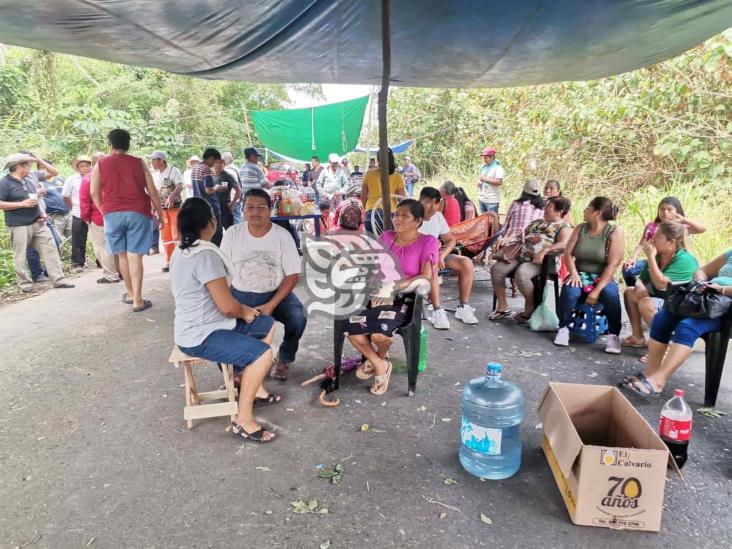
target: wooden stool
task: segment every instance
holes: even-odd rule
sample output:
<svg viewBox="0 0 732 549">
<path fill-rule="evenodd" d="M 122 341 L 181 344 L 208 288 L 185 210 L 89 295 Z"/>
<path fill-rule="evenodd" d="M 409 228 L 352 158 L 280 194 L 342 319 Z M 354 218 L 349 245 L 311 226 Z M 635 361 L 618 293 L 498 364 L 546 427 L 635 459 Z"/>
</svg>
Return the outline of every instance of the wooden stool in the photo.
<svg viewBox="0 0 732 549">
<path fill-rule="evenodd" d="M 222 364 L 221 370 L 223 375 L 225 389 L 206 392 L 198 392 L 192 368 L 193 365 L 203 365 L 211 363 L 209 361 L 195 357 L 188 356 L 175 345 L 168 360 L 178 367 L 182 366 L 185 378 L 185 391 L 186 405 L 184 409 L 184 419 L 189 430 L 193 428 L 193 420 L 214 417 L 230 416 L 233 422 L 236 417 L 238 406 L 236 401 L 237 391 L 234 385 L 233 364 Z M 211 402 L 221 400 L 225 402 Z"/>
</svg>

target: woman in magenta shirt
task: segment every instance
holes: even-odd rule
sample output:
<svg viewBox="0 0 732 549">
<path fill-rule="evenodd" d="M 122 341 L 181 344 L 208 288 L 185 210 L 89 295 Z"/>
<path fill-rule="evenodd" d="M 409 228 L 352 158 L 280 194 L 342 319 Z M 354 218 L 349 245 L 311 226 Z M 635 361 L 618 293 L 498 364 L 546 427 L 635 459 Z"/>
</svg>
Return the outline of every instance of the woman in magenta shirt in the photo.
<svg viewBox="0 0 732 549">
<path fill-rule="evenodd" d="M 409 312 L 414 303 L 413 296 L 406 294 L 388 298 L 372 298 L 367 308 L 351 316 L 348 330 L 346 334 L 352 344 L 366 359 L 357 371 L 357 377 L 364 379 L 374 378 L 371 393 L 378 396 L 383 395 L 387 390 L 393 365 L 388 361 L 388 353 L 393 341 L 393 332 L 409 319 Z M 402 275 L 402 280 L 396 284 L 396 290 L 404 288 L 418 278 L 431 279 L 439 259 L 439 244 L 436 238 L 430 235 L 422 235 L 418 231 L 424 216 L 424 210 L 419 201 L 408 199 L 400 203 L 394 215 L 394 230 L 384 232 L 379 239 L 395 260 Z"/>
</svg>

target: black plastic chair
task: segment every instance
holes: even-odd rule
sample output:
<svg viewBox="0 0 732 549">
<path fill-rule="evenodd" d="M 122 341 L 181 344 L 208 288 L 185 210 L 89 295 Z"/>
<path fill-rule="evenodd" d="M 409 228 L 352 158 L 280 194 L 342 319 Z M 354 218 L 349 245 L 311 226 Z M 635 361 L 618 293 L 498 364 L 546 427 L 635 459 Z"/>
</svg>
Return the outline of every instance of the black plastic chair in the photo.
<svg viewBox="0 0 732 549">
<path fill-rule="evenodd" d="M 730 337 L 732 330 L 732 314 L 727 314 L 723 321 L 723 324 L 720 330 L 715 332 L 710 332 L 702 336 L 706 343 L 705 356 L 705 388 L 704 405 L 707 407 L 714 407 L 716 403 Z"/>
<path fill-rule="evenodd" d="M 420 349 L 420 334 L 422 326 L 422 319 L 423 297 L 419 294 L 407 294 L 407 302 L 410 308 L 407 322 L 394 332 L 401 336 L 405 346 L 408 374 L 408 396 L 414 396 L 416 389 Z M 332 379 L 326 379 L 321 382 L 321 389 L 329 393 L 338 389 L 341 370 L 342 356 L 345 339 L 345 334 L 348 330 L 349 319 L 335 319 L 334 324 L 334 366 L 335 374 Z"/>
<path fill-rule="evenodd" d="M 534 304 L 537 306 L 542 303 L 543 299 L 544 290 L 548 281 L 553 281 L 554 285 L 554 289 L 555 303 L 558 303 L 559 299 L 560 286 L 559 275 L 557 269 L 557 254 L 546 254 L 542 262 L 540 274 L 532 278 L 534 289 Z M 497 300 L 494 291 L 493 300 L 493 311 L 496 308 Z M 516 269 L 507 276 L 512 280 Z"/>
</svg>

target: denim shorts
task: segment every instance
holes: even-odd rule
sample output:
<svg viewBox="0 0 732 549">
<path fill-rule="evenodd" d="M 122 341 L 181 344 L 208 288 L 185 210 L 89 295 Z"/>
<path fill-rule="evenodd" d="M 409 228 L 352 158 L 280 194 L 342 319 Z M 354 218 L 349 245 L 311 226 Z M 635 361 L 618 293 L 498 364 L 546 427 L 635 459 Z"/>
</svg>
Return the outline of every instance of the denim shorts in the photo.
<svg viewBox="0 0 732 549">
<path fill-rule="evenodd" d="M 110 253 L 114 255 L 125 252 L 144 255 L 150 251 L 153 227 L 152 218 L 137 212 L 112 212 L 104 215 L 104 230 L 107 247 Z"/>
<path fill-rule="evenodd" d="M 214 362 L 234 365 L 236 370 L 240 370 L 255 361 L 272 347 L 261 340 L 269 334 L 275 320 L 269 316 L 258 316 L 250 323 L 246 323 L 241 319 L 237 319 L 235 328 L 231 330 L 217 330 L 208 335 L 202 343 L 193 347 L 179 347 L 181 351 L 190 356 L 200 358 Z"/>
</svg>

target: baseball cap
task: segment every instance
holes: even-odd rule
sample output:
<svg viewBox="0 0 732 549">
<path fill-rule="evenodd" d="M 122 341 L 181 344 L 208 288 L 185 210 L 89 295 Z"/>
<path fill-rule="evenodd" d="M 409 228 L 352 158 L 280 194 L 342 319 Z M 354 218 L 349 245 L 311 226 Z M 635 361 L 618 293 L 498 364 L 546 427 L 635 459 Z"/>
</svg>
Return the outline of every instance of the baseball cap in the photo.
<svg viewBox="0 0 732 549">
<path fill-rule="evenodd" d="M 256 148 L 252 147 L 249 147 L 244 150 L 244 157 L 247 158 L 253 155 L 257 155 L 257 156 L 261 157 L 262 155 Z"/>
<path fill-rule="evenodd" d="M 156 150 L 149 156 L 150 160 L 162 160 L 167 162 L 167 155 L 162 151 Z"/>
<path fill-rule="evenodd" d="M 328 159 L 329 163 L 340 163 L 341 159 L 341 157 L 336 153 L 330 153 Z"/>
<path fill-rule="evenodd" d="M 36 161 L 33 157 L 27 154 L 19 153 L 15 153 L 10 155 L 5 159 L 5 163 L 2 169 L 5 170 L 13 166 L 27 162 L 31 163 Z"/>
<path fill-rule="evenodd" d="M 480 154 L 480 156 L 495 156 L 496 154 L 496 150 L 492 148 L 485 148 Z"/>
<path fill-rule="evenodd" d="M 541 186 L 538 180 L 534 179 L 529 179 L 524 183 L 523 190 L 524 193 L 535 195 L 539 195 Z"/>
</svg>

